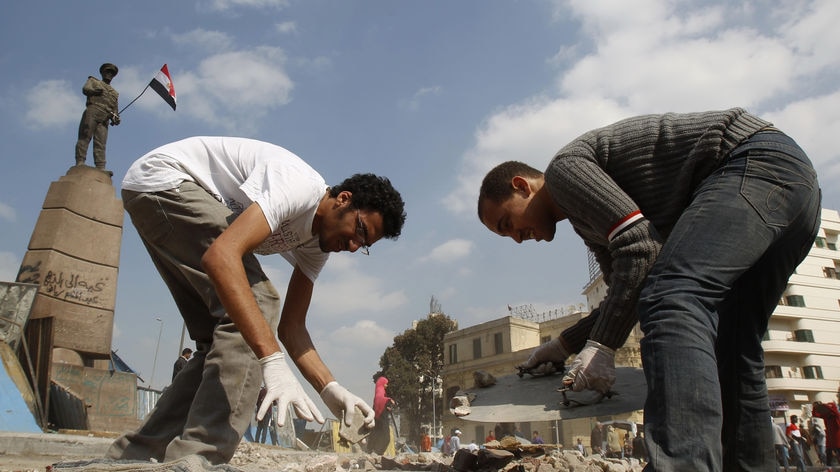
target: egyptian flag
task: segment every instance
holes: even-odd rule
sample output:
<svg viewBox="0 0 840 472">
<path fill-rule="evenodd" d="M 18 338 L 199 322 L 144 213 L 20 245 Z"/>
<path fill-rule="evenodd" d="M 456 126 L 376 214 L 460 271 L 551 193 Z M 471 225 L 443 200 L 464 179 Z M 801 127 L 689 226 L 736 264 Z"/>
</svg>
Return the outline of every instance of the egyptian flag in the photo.
<svg viewBox="0 0 840 472">
<path fill-rule="evenodd" d="M 175 111 L 176 107 L 176 94 L 173 83 L 166 64 L 164 64 L 162 68 L 150 82 L 149 86 L 157 92 Z"/>
</svg>

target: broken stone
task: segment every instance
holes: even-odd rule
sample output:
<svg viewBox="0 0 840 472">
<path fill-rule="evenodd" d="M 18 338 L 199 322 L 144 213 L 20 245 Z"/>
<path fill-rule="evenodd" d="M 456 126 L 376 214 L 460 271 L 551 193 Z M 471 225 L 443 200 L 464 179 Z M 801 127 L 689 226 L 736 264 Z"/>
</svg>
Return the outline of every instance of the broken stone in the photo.
<svg viewBox="0 0 840 472">
<path fill-rule="evenodd" d="M 515 458 L 515 455 L 511 452 L 505 450 L 485 449 L 478 450 L 476 467 L 479 469 L 493 469 L 497 470 L 503 468 Z"/>
<path fill-rule="evenodd" d="M 491 374 L 483 370 L 478 370 L 473 372 L 475 387 L 480 388 L 484 388 L 489 387 L 496 384 L 496 378 Z"/>
<path fill-rule="evenodd" d="M 470 401 L 467 395 L 462 394 L 460 395 L 455 395 L 450 401 L 450 412 L 454 415 L 460 417 L 469 415 L 471 411 L 470 406 Z"/>
<path fill-rule="evenodd" d="M 460 472 L 467 472 L 475 470 L 478 458 L 477 455 L 466 449 L 459 449 L 455 454 L 451 466 Z"/>
</svg>

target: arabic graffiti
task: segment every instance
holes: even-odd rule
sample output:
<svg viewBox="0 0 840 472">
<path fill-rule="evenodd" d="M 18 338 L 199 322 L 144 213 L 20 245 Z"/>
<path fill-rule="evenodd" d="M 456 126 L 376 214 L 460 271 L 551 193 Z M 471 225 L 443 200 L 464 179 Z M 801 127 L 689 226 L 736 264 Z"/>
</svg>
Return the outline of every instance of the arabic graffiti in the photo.
<svg viewBox="0 0 840 472">
<path fill-rule="evenodd" d="M 103 306 L 103 301 L 101 298 L 102 293 L 108 285 L 109 279 L 106 277 L 95 281 L 87 280 L 83 274 L 75 273 L 55 272 L 51 270 L 47 272 L 41 285 L 41 292 L 45 294 L 62 300 L 75 302 L 97 306 Z"/>
<path fill-rule="evenodd" d="M 108 276 L 94 278 L 85 273 L 48 270 L 42 280 L 42 260 L 34 263 L 21 265 L 16 282 L 36 284 L 40 285 L 39 293 L 53 297 L 61 300 L 84 304 L 98 307 L 107 308 L 106 303 L 112 296 L 104 292 L 108 290 L 111 280 Z"/>
</svg>

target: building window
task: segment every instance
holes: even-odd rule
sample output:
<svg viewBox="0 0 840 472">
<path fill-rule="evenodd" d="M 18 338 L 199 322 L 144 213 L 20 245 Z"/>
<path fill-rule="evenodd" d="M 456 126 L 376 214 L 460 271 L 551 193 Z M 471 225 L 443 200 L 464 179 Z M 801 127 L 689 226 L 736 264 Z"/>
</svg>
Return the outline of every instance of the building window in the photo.
<svg viewBox="0 0 840 472">
<path fill-rule="evenodd" d="M 786 304 L 789 306 L 801 307 L 805 307 L 804 297 L 801 295 L 790 295 L 786 297 L 785 296 Z"/>
<path fill-rule="evenodd" d="M 452 343 L 449 347 L 449 363 L 452 364 L 456 364 L 458 361 L 457 349 L 457 345 Z"/>
<path fill-rule="evenodd" d="M 837 272 L 836 268 L 832 267 L 825 267 L 824 269 L 823 267 L 824 275 L 827 278 L 833 279 L 837 279 Z"/>
<path fill-rule="evenodd" d="M 815 240 L 815 244 L 817 248 L 825 248 L 826 246 L 826 242 L 825 238 L 821 237 L 817 237 Z"/>
<path fill-rule="evenodd" d="M 495 353 L 496 355 L 504 353 L 504 350 L 503 337 L 502 333 L 495 333 L 494 336 L 494 345 Z"/>
<path fill-rule="evenodd" d="M 481 343 L 481 339 L 480 338 L 477 338 L 473 339 L 473 359 L 478 359 L 482 357 Z"/>
<path fill-rule="evenodd" d="M 782 373 L 781 366 L 773 366 L 769 365 L 765 367 L 765 377 L 769 379 L 778 378 L 782 378 Z"/>
<path fill-rule="evenodd" d="M 795 330 L 794 333 L 795 340 L 798 342 L 809 342 L 813 343 L 814 341 L 813 334 L 812 330 L 808 329 L 801 329 L 799 330 Z"/>
<path fill-rule="evenodd" d="M 828 249 L 837 251 L 836 243 L 832 242 L 829 242 L 826 244 Z"/>
<path fill-rule="evenodd" d="M 822 373 L 821 366 L 804 366 L 802 370 L 803 370 L 803 374 L 804 378 L 809 379 L 822 379 L 824 378 Z"/>
</svg>

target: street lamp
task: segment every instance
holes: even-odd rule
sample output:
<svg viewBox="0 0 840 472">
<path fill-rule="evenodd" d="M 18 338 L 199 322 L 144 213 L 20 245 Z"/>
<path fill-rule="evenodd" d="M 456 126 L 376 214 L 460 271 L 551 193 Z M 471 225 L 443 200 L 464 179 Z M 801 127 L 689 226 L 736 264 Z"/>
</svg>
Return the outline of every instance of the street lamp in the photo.
<svg viewBox="0 0 840 472">
<path fill-rule="evenodd" d="M 162 332 L 163 324 L 162 318 L 158 317 L 156 319 L 160 324 L 158 337 L 156 346 L 152 372 L 151 376 L 150 387 L 154 389 L 154 380 L 156 367 L 156 363 L 158 354 L 159 346 Z"/>
<path fill-rule="evenodd" d="M 434 375 L 432 378 L 432 408 L 433 412 L 432 419 L 432 437 L 434 442 L 437 434 L 436 425 L 436 418 L 435 405 L 436 401 L 435 394 L 436 394 L 435 389 L 435 381 L 436 379 Z"/>
</svg>

